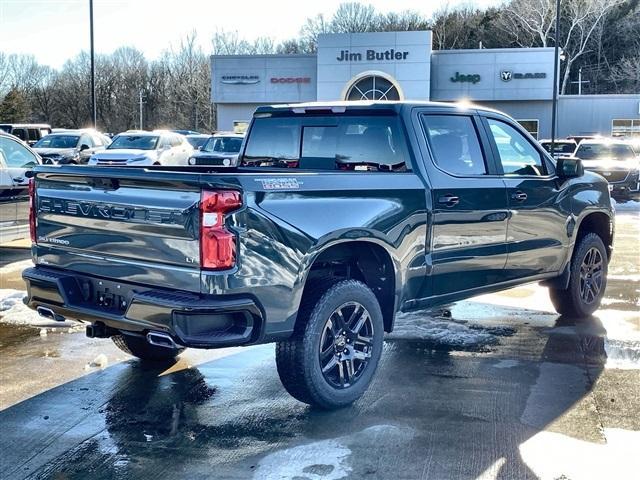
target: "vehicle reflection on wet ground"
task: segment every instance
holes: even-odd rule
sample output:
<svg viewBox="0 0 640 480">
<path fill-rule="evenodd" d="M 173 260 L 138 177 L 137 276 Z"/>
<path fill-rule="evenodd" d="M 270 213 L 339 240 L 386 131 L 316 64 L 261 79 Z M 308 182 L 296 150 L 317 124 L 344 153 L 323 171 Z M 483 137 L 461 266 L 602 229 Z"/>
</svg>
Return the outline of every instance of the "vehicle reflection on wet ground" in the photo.
<svg viewBox="0 0 640 480">
<path fill-rule="evenodd" d="M 632 478 L 640 469 L 637 447 L 640 442 L 640 328 L 638 297 L 640 278 L 637 212 L 618 216 L 616 249 L 605 304 L 597 315 L 580 324 L 554 314 L 545 289 L 532 285 L 455 304 L 449 315 L 432 317 L 418 312 L 399 316 L 395 332 L 387 337 L 382 361 L 372 386 L 360 401 L 348 408 L 333 412 L 316 411 L 290 398 L 277 379 L 272 345 L 206 352 L 188 350 L 177 364 L 146 366 L 121 354 L 107 342 L 82 338 L 83 334 L 49 330 L 45 337 L 32 328 L 0 325 L 0 381 L 3 385 L 0 419 L 0 478 L 174 478 L 337 479 L 341 478 L 520 479 Z M 108 368 L 90 367 L 92 359 L 102 352 L 110 359 Z"/>
</svg>

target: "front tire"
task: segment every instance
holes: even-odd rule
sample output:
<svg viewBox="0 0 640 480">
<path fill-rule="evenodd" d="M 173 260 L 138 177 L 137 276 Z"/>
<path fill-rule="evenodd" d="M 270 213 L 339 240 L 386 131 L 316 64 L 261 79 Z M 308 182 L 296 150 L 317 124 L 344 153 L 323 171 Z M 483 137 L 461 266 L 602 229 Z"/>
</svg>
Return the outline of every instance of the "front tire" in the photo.
<svg viewBox="0 0 640 480">
<path fill-rule="evenodd" d="M 585 318 L 594 313 L 599 307 L 606 287 L 608 266 L 608 259 L 606 250 L 602 239 L 596 233 L 590 233 L 581 238 L 576 246 L 571 260 L 569 285 L 567 289 L 549 288 L 551 301 L 559 314 L 578 319 Z"/>
<path fill-rule="evenodd" d="M 173 361 L 185 349 L 174 349 L 152 345 L 147 342 L 145 338 L 131 335 L 122 334 L 111 336 L 113 342 L 119 349 L 128 354 L 145 361 L 158 362 L 162 362 Z"/>
<path fill-rule="evenodd" d="M 291 395 L 302 402 L 325 409 L 333 409 L 347 406 L 362 396 L 368 387 L 375 373 L 382 353 L 384 329 L 382 313 L 375 295 L 364 283 L 353 280 L 344 280 L 334 284 L 324 281 L 310 285 L 303 298 L 298 317 L 299 325 L 291 338 L 276 344 L 276 360 L 278 373 L 285 388 Z"/>
</svg>

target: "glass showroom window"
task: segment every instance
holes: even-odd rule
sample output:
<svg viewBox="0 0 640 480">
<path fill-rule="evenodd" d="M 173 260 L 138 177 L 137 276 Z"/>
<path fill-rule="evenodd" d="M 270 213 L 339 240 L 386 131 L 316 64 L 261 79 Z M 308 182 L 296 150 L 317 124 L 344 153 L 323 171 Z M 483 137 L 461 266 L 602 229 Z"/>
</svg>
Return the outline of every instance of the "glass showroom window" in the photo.
<svg viewBox="0 0 640 480">
<path fill-rule="evenodd" d="M 532 120 L 517 120 L 518 123 L 526 130 L 536 139 L 538 139 L 539 126 L 539 122 L 536 118 Z"/>
<path fill-rule="evenodd" d="M 613 119 L 612 122 L 612 130 L 611 134 L 615 137 L 640 137 L 640 119 Z"/>
<path fill-rule="evenodd" d="M 400 96 L 398 88 L 393 82 L 386 78 L 378 75 L 371 75 L 358 79 L 349 89 L 346 96 L 346 100 L 400 100 Z"/>
</svg>

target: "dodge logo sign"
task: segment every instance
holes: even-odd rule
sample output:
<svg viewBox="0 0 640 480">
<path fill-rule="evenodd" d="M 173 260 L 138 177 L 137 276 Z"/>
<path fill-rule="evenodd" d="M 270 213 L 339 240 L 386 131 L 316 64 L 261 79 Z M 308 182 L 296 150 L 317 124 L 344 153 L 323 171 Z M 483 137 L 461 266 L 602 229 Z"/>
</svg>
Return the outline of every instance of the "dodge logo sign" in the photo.
<svg viewBox="0 0 640 480">
<path fill-rule="evenodd" d="M 273 77 L 270 79 L 271 83 L 282 83 L 289 84 L 294 83 L 298 84 L 303 83 L 310 83 L 311 80 L 310 77 Z"/>
<path fill-rule="evenodd" d="M 502 81 L 506 82 L 511 81 L 512 77 L 512 72 L 510 71 L 505 70 L 500 72 L 500 77 Z"/>
</svg>

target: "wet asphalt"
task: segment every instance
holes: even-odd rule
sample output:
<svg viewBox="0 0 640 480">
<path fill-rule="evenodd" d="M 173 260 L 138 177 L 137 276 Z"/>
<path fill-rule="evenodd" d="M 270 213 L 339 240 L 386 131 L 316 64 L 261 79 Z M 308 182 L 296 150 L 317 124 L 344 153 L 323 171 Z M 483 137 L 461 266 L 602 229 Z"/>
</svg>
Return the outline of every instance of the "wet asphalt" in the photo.
<svg viewBox="0 0 640 480">
<path fill-rule="evenodd" d="M 545 289 L 534 284 L 456 304 L 449 315 L 434 317 L 419 312 L 399 317 L 396 331 L 387 337 L 383 357 L 376 378 L 364 397 L 351 407 L 333 412 L 317 411 L 292 399 L 281 386 L 275 369 L 273 345 L 206 351 L 187 350 L 177 364 L 148 366 L 119 352 L 108 340 L 85 339 L 82 329 L 0 324 L 0 478 L 109 479 L 352 479 L 544 479 L 636 478 L 640 469 L 640 303 L 640 209 L 622 207 L 617 216 L 616 248 L 602 310 L 579 325 L 554 313 Z M 28 256 L 28 252 L 0 249 L 4 288 L 19 288 L 19 274 L 10 267 Z"/>
</svg>

